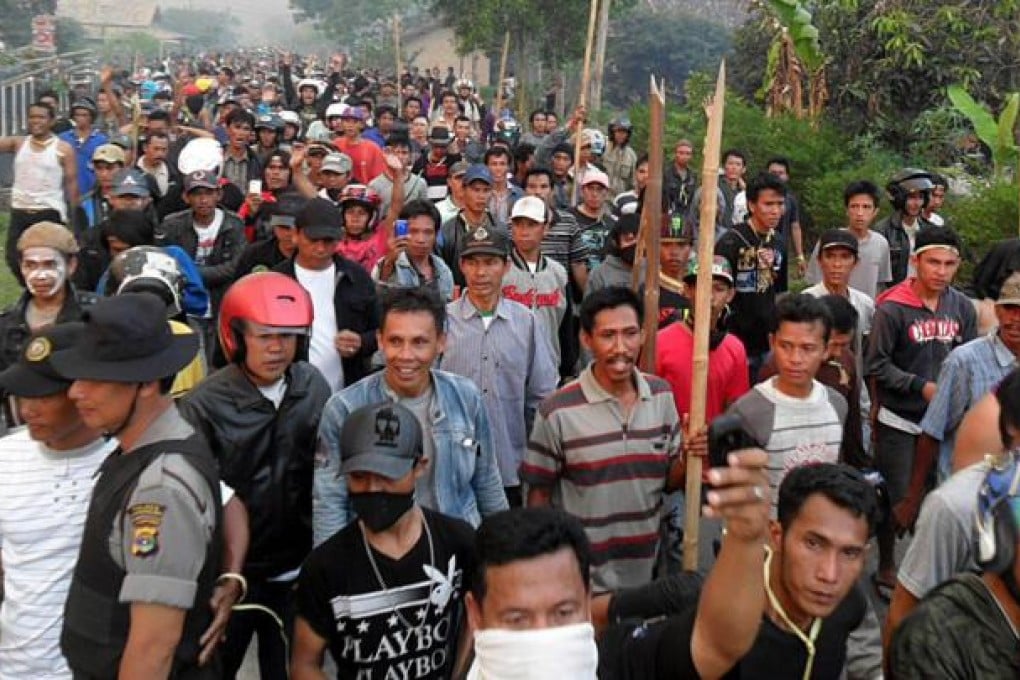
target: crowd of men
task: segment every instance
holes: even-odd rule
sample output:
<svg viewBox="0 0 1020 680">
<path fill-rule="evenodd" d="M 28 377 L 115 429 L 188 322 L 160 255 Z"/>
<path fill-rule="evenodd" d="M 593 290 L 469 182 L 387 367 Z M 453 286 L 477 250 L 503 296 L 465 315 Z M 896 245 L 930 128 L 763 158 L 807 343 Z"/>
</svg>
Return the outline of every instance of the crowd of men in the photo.
<svg viewBox="0 0 1020 680">
<path fill-rule="evenodd" d="M 637 243 L 650 162 L 632 148 L 630 121 L 617 117 L 605 133 L 588 125 L 583 107 L 564 119 L 537 108 L 522 129 L 508 111 L 492 111 L 467 79 L 413 68 L 391 80 L 351 68 L 342 54 L 319 63 L 284 53 L 273 64 L 205 56 L 123 74 L 104 68 L 97 93 L 77 92 L 64 121 L 51 94 L 28 106 L 28 134 L 0 139 L 0 150 L 16 156 L 6 262 L 25 290 L 0 319 L 0 381 L 7 434 L 0 439 L 0 678 L 234 678 L 256 637 L 260 678 L 648 678 L 1020 678 L 1020 245 L 999 244 L 981 266 L 977 303 L 953 285 L 965 244 L 938 213 L 949 183 L 937 173 L 906 167 L 881 188 L 864 177 L 844 189 L 845 222 L 808 243 L 786 158 L 752 159 L 736 148 L 723 153 L 712 262 L 696 261 L 701 198 L 691 141 L 679 139 L 664 171 L 655 373 L 638 370 L 645 334 Z M 691 456 L 716 461 L 705 474 L 705 529 L 724 527 L 702 572 L 682 571 L 684 485 Z M 696 294 L 701 267 L 711 307 L 706 428 L 690 428 Z M 914 533 L 898 570 L 896 538 Z M 866 574 L 873 537 L 878 569 Z M 890 603 L 881 624 L 874 601 Z"/>
</svg>

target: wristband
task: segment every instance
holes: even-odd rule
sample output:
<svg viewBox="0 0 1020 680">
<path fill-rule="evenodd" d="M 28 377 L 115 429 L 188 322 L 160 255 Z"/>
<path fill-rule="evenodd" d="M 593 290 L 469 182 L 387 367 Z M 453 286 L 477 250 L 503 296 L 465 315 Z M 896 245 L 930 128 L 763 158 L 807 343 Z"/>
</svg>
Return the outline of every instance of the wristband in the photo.
<svg viewBox="0 0 1020 680">
<path fill-rule="evenodd" d="M 216 585 L 229 580 L 236 581 L 239 585 L 241 589 L 241 595 L 237 602 L 243 602 L 247 596 L 248 588 L 247 582 L 244 576 L 238 573 L 232 572 L 225 572 L 216 579 Z"/>
</svg>

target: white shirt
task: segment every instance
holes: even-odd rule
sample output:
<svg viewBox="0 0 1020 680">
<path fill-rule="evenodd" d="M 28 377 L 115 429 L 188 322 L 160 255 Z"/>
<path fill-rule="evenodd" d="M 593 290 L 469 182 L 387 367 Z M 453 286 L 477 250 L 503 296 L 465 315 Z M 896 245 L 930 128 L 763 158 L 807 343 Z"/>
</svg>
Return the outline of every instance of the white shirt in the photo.
<svg viewBox="0 0 1020 680">
<path fill-rule="evenodd" d="M 309 293 L 312 299 L 314 313 L 309 355 L 309 360 L 322 374 L 334 392 L 343 387 L 343 369 L 339 353 L 336 349 L 334 340 L 338 331 L 334 301 L 336 277 L 335 263 L 331 263 L 325 270 L 310 270 L 295 264 L 296 279 Z"/>
<path fill-rule="evenodd" d="M 165 196 L 169 187 L 169 170 L 165 161 L 160 161 L 155 168 L 151 168 L 145 165 L 142 157 L 137 162 L 137 168 L 155 179 L 161 196 Z"/>
<path fill-rule="evenodd" d="M 71 675 L 59 646 L 64 606 L 78 554 L 96 470 L 117 445 L 116 441 L 97 440 L 78 450 L 55 452 L 29 438 L 27 428 L 21 428 L 0 439 L 0 552 L 2 556 L 4 580 L 4 600 L 0 609 L 0 680 L 66 680 Z"/>
<path fill-rule="evenodd" d="M 215 242 L 224 219 L 224 214 L 222 210 L 218 208 L 215 209 L 213 218 L 211 222 L 208 226 L 201 226 L 196 223 L 193 226 L 197 236 L 197 243 L 195 259 L 195 263 L 201 266 L 206 264 L 206 260 L 210 257 L 214 248 Z"/>
</svg>

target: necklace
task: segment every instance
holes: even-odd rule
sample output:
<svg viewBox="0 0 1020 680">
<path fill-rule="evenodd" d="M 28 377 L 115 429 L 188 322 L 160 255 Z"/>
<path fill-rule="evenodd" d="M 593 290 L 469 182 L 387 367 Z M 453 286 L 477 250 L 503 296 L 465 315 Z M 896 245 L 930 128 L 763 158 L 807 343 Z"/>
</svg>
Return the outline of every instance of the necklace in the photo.
<svg viewBox="0 0 1020 680">
<path fill-rule="evenodd" d="M 389 588 L 386 584 L 382 576 L 379 568 L 373 556 L 373 552 L 371 547 L 367 540 L 365 532 L 362 528 L 360 531 L 364 547 L 377 582 L 383 591 L 389 592 Z M 422 512 L 422 521 L 427 540 L 429 551 L 429 565 L 435 569 L 435 557 L 433 540 L 429 524 Z M 417 631 L 424 625 L 425 617 L 417 625 L 413 625 L 407 621 L 401 613 L 398 607 L 394 607 L 393 612 L 405 627 L 412 630 Z"/>
</svg>

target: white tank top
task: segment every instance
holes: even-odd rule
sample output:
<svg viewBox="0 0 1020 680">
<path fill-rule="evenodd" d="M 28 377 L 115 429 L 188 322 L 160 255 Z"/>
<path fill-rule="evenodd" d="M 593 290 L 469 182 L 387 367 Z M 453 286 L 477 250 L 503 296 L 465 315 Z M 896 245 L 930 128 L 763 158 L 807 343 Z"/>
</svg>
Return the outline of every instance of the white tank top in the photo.
<svg viewBox="0 0 1020 680">
<path fill-rule="evenodd" d="M 67 219 L 67 209 L 64 193 L 64 173 L 62 161 L 57 150 L 59 140 L 56 136 L 52 136 L 41 151 L 35 151 L 30 143 L 31 137 L 27 137 L 18 151 L 14 161 L 14 178 L 11 204 L 13 209 L 33 210 L 52 209 L 58 211 L 63 219 Z"/>
</svg>

